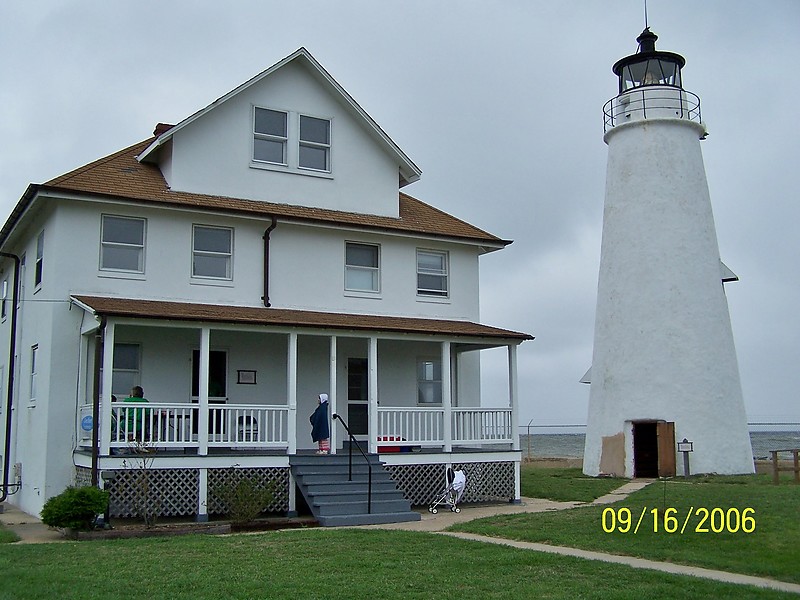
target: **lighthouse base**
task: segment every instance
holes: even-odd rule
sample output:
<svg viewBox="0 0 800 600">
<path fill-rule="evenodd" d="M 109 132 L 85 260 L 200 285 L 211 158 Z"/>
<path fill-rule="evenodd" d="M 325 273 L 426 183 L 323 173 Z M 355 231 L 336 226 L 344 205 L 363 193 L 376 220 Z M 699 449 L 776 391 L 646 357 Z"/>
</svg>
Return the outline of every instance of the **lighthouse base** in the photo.
<svg viewBox="0 0 800 600">
<path fill-rule="evenodd" d="M 690 438 L 682 434 L 691 431 L 693 427 L 676 427 L 675 421 L 657 420 L 634 420 L 621 423 L 620 431 L 609 435 L 603 435 L 596 431 L 587 431 L 583 468 L 584 474 L 591 476 L 611 476 L 631 478 L 651 478 L 681 476 L 692 474 L 751 474 L 755 472 L 749 437 L 742 439 L 737 436 L 715 439 L 706 429 L 699 442 L 694 442 L 688 463 L 682 458 L 678 460 L 677 443 Z"/>
</svg>

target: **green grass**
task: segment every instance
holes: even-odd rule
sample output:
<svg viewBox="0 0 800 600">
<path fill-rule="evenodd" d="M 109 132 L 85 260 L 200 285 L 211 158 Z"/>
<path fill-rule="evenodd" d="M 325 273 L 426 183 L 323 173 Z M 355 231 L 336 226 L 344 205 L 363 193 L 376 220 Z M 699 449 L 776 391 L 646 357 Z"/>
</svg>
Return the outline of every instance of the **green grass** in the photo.
<svg viewBox="0 0 800 600">
<path fill-rule="evenodd" d="M 628 480 L 613 478 L 596 478 L 584 476 L 579 468 L 538 468 L 528 464 L 523 464 L 520 471 L 521 481 L 521 493 L 522 497 L 545 498 L 558 501 L 575 501 L 590 502 L 623 485 Z"/>
<path fill-rule="evenodd" d="M 774 487 L 768 475 L 732 477 L 704 477 L 657 482 L 613 505 L 581 507 L 555 513 L 525 514 L 486 518 L 457 526 L 457 530 L 513 539 L 567 546 L 705 567 L 734 572 L 768 577 L 800 584 L 800 486 L 785 483 Z M 754 508 L 755 532 L 713 532 L 710 520 L 705 522 L 708 532 L 697 531 L 701 518 L 695 514 L 688 522 L 683 534 L 679 533 L 690 510 L 696 511 L 700 507 L 744 510 Z M 630 532 L 621 533 L 619 520 L 613 533 L 605 533 L 603 527 L 603 511 L 610 507 L 615 516 L 627 516 L 618 509 L 625 507 L 631 514 Z M 659 512 L 658 532 L 654 531 L 652 508 L 675 508 L 679 532 L 669 533 L 664 532 L 664 514 Z M 634 529 L 643 511 L 644 516 L 636 534 Z M 607 513 L 606 527 L 611 528 L 611 513 Z"/>
<path fill-rule="evenodd" d="M 0 525 L 0 544 L 10 543 L 15 542 L 19 540 L 18 536 L 13 532 L 5 527 L 1 522 Z"/>
<path fill-rule="evenodd" d="M 571 599 L 712 598 L 789 598 L 789 594 L 631 568 L 623 566 L 552 555 L 422 533 L 402 531 L 312 529 L 251 535 L 182 537 L 0 546 L 0 599 L 68 599 L 89 600 L 111 598 L 197 600 L 225 598 L 396 599 L 408 600 L 453 597 L 520 600 L 526 598 Z"/>
</svg>

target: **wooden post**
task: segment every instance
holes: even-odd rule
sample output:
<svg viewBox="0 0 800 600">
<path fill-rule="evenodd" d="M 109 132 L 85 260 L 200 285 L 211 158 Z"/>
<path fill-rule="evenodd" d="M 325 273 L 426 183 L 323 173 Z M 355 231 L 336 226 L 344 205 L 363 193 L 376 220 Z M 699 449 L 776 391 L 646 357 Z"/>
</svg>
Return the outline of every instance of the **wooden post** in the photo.
<svg viewBox="0 0 800 600">
<path fill-rule="evenodd" d="M 773 472 L 773 484 L 778 485 L 779 483 L 779 472 L 778 455 L 778 451 L 770 451 L 772 456 Z"/>
<path fill-rule="evenodd" d="M 798 455 L 800 452 L 797 448 L 793 450 L 794 481 L 795 484 L 800 484 L 800 460 Z"/>
</svg>

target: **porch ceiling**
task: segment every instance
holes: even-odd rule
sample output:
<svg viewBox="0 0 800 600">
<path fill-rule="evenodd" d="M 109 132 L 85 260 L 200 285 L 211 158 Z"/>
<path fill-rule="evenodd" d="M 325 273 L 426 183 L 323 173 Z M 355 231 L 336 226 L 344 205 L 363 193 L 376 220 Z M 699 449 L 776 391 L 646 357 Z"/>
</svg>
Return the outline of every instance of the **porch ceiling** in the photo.
<svg viewBox="0 0 800 600">
<path fill-rule="evenodd" d="M 469 338 L 477 338 L 503 340 L 513 343 L 534 339 L 532 335 L 464 321 L 336 313 L 270 308 L 204 304 L 75 295 L 73 299 L 98 316 L 161 320 L 194 321 L 201 322 L 340 330 L 373 331 Z"/>
</svg>

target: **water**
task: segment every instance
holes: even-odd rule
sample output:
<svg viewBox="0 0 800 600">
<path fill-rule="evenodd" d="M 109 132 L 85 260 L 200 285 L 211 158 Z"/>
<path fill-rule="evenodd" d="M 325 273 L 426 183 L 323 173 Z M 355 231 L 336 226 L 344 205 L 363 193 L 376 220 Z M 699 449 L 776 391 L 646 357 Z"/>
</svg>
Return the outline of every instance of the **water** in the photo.
<svg viewBox="0 0 800 600">
<path fill-rule="evenodd" d="M 524 458 L 529 455 L 534 458 L 583 458 L 585 434 L 565 433 L 563 434 L 543 434 L 521 435 L 520 445 Z M 750 435 L 754 458 L 759 459 L 769 459 L 769 450 L 800 448 L 800 431 L 751 431 Z"/>
</svg>

